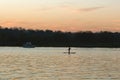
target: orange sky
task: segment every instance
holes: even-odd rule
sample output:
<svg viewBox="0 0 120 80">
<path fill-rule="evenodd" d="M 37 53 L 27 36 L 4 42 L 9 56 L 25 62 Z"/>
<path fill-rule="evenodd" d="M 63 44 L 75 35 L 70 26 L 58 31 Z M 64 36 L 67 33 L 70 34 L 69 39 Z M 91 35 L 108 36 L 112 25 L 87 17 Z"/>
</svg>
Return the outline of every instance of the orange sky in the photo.
<svg viewBox="0 0 120 80">
<path fill-rule="evenodd" d="M 49 29 L 53 30 L 72 31 L 89 31 L 87 30 L 94 31 L 120 31 L 120 0 L 0 0 L 0 11 L 1 9 L 0 18 L 0 25 L 6 27 L 21 27 L 29 29 Z"/>
</svg>

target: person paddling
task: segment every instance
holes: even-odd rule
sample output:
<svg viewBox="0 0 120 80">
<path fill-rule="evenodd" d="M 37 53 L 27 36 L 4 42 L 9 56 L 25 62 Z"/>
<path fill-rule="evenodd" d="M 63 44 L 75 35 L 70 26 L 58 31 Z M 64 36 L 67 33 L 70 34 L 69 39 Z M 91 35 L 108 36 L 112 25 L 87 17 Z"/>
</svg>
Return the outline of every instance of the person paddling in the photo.
<svg viewBox="0 0 120 80">
<path fill-rule="evenodd" d="M 68 51 L 69 56 L 71 52 L 70 53 L 71 47 L 70 48 L 69 46 Z"/>
</svg>

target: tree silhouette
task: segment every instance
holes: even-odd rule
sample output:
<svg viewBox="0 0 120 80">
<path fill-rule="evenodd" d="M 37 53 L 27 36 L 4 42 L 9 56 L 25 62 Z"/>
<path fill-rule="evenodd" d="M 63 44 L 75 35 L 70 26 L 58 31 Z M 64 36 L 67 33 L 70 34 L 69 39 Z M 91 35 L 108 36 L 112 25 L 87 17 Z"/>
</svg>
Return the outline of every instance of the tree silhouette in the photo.
<svg viewBox="0 0 120 80">
<path fill-rule="evenodd" d="M 21 46 L 27 42 L 30 42 L 35 45 L 38 46 L 49 47 L 47 46 L 56 47 L 66 47 L 70 46 L 77 47 L 120 47 L 120 33 L 118 32 L 109 32 L 105 31 L 97 32 L 94 33 L 90 31 L 82 32 L 63 32 L 59 31 L 45 30 L 36 30 L 28 29 L 28 30 L 18 27 L 20 28 L 4 28 L 0 27 L 0 46 Z"/>
</svg>

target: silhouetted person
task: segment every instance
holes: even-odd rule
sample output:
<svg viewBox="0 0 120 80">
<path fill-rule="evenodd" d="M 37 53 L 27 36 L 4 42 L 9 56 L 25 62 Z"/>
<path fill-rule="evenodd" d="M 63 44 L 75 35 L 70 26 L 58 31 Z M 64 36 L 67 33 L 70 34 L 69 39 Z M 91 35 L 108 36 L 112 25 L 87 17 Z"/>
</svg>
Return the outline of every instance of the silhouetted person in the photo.
<svg viewBox="0 0 120 80">
<path fill-rule="evenodd" d="M 70 54 L 71 46 L 70 48 L 69 46 L 68 51 L 69 56 Z"/>
</svg>

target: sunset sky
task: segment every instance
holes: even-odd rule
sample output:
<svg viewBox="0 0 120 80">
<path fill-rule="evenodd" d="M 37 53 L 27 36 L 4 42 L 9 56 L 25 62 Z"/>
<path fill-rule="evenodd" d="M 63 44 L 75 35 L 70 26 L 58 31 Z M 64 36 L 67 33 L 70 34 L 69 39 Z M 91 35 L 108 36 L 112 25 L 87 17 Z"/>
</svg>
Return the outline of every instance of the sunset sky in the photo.
<svg viewBox="0 0 120 80">
<path fill-rule="evenodd" d="M 0 25 L 6 27 L 21 27 L 29 29 L 44 29 L 42 30 L 49 29 L 53 30 L 72 31 L 120 31 L 120 0 L 0 0 Z"/>
</svg>

